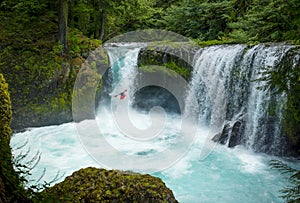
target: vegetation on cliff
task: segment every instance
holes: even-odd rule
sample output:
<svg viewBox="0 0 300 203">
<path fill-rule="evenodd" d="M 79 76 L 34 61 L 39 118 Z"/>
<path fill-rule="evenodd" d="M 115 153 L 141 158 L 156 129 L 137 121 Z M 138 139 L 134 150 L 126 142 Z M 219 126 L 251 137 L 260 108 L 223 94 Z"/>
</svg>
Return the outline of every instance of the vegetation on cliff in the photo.
<svg viewBox="0 0 300 203">
<path fill-rule="evenodd" d="M 4 5 L 5 1 L 3 1 L 0 14 L 0 26 L 2 27 L 0 37 L 0 70 L 5 76 L 10 86 L 9 90 L 12 98 L 13 112 L 13 121 L 12 125 L 13 129 L 22 129 L 29 126 L 37 126 L 62 123 L 72 120 L 71 111 L 72 100 L 71 99 L 72 91 L 77 72 L 90 51 L 101 45 L 101 41 L 89 39 L 76 29 L 69 30 L 68 35 L 68 54 L 63 53 L 63 46 L 57 42 L 57 19 L 54 11 L 48 10 L 42 2 L 39 9 L 39 3 L 29 4 L 17 4 L 13 5 L 8 3 Z M 27 11 L 31 6 L 35 6 L 37 10 Z M 14 15 L 21 9 L 25 10 L 22 14 Z"/>
<path fill-rule="evenodd" d="M 156 51 L 156 49 L 152 47 L 151 47 L 147 47 L 142 49 L 139 54 L 138 61 L 138 66 L 143 69 L 145 69 L 145 66 L 162 66 L 172 70 L 179 74 L 187 81 L 189 81 L 191 76 L 192 68 L 191 64 L 192 62 L 185 58 L 180 58 L 179 55 L 178 51 L 175 47 L 174 49 L 174 53 L 173 53 L 169 51 L 170 53 L 166 52 L 166 48 L 162 48 L 161 50 L 158 46 Z M 190 54 L 191 53 L 187 53 L 183 52 L 186 54 Z M 186 52 L 186 49 L 182 50 Z M 191 52 L 188 48 L 187 50 Z M 179 50 L 180 52 L 180 47 Z"/>
</svg>

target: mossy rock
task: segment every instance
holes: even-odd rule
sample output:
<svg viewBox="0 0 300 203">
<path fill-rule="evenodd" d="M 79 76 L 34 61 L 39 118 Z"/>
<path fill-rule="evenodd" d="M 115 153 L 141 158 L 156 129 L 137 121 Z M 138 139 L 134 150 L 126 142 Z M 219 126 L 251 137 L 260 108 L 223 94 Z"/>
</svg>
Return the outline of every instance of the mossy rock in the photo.
<svg viewBox="0 0 300 203">
<path fill-rule="evenodd" d="M 12 115 L 11 105 L 10 96 L 8 90 L 8 85 L 5 80 L 2 74 L 0 73 L 0 116 L 0 126 L 1 138 L 6 138 L 8 141 L 10 138 L 11 131 L 10 126 Z"/>
<path fill-rule="evenodd" d="M 11 104 L 10 95 L 8 91 L 8 85 L 5 80 L 2 74 L 0 72 L 0 203 L 15 202 L 28 202 L 25 192 L 24 188 L 22 187 L 22 183 L 19 176 L 14 170 L 12 163 L 12 158 L 11 149 L 9 145 L 10 138 L 11 134 L 11 130 L 10 125 L 12 117 L 12 110 Z"/>
<path fill-rule="evenodd" d="M 57 196 L 61 202 L 68 202 L 72 203 L 87 202 L 94 203 L 99 202 L 103 203 L 108 202 L 149 203 L 159 203 L 178 202 L 175 198 L 171 190 L 165 185 L 161 179 L 145 174 L 145 175 L 129 172 L 125 172 L 117 170 L 109 170 L 90 167 L 89 168 L 81 169 L 69 176 L 62 182 L 55 185 L 43 192 L 45 193 Z"/>
<path fill-rule="evenodd" d="M 0 202 L 8 202 L 8 196 L 10 192 L 11 191 L 7 191 L 7 187 L 6 180 L 4 176 L 6 171 L 11 171 L 12 167 L 10 163 L 11 155 L 9 145 L 9 141 L 11 133 L 10 127 L 11 117 L 12 116 L 10 99 L 8 91 L 8 86 L 2 74 L 0 72 L 0 148 L 0 198 Z"/>
<path fill-rule="evenodd" d="M 186 47 L 182 45 L 182 47 L 164 46 L 149 46 L 144 48 L 139 52 L 138 61 L 138 66 L 141 67 L 154 65 L 159 66 L 163 66 L 174 71 L 182 76 L 185 80 L 189 80 L 191 76 L 191 73 L 193 69 L 191 65 L 192 64 L 192 60 L 198 48 L 194 47 Z"/>
<path fill-rule="evenodd" d="M 77 74 L 90 52 L 101 45 L 101 41 L 88 38 L 79 31 L 71 28 L 68 31 L 68 44 L 69 50 L 68 54 L 62 52 L 63 46 L 57 42 L 57 22 L 53 15 L 49 12 L 42 13 L 38 18 L 33 17 L 30 23 L 23 21 L 21 16 L 16 15 L 12 12 L 9 11 L 0 13 L 0 25 L 1 29 L 0 34 L 0 71 L 5 77 L 9 87 L 13 110 L 13 119 L 11 125 L 12 131 L 21 131 L 28 127 L 36 127 L 48 125 L 55 125 L 72 121 L 72 96 L 74 84 Z"/>
</svg>

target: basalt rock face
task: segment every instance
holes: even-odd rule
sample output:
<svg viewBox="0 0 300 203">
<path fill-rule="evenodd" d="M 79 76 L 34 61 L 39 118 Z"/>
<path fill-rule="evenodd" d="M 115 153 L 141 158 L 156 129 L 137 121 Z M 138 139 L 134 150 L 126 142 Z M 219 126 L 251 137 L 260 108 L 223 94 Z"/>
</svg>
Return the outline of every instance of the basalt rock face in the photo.
<svg viewBox="0 0 300 203">
<path fill-rule="evenodd" d="M 62 182 L 55 185 L 43 192 L 59 197 L 60 201 L 73 203 L 86 202 L 94 203 L 99 202 L 103 203 L 108 202 L 120 202 L 129 203 L 133 202 L 150 203 L 175 203 L 179 202 L 175 198 L 171 190 L 165 186 L 165 184 L 158 178 L 147 175 L 143 175 L 130 172 L 124 172 L 116 170 L 108 170 L 89 167 L 75 172 L 70 176 L 69 176 Z"/>
<path fill-rule="evenodd" d="M 241 117 L 236 120 L 232 122 L 228 122 L 224 124 L 222 131 L 218 134 L 217 134 L 211 139 L 215 142 L 217 142 L 221 144 L 226 145 L 230 148 L 234 147 L 243 143 L 243 137 L 242 137 L 244 130 L 245 122 L 242 117 Z"/>
<path fill-rule="evenodd" d="M 239 120 L 235 122 L 231 130 L 231 135 L 229 140 L 228 147 L 232 148 L 233 147 L 237 145 L 239 145 L 243 142 L 241 142 L 243 129 L 244 127 L 244 122 L 243 120 Z"/>
</svg>

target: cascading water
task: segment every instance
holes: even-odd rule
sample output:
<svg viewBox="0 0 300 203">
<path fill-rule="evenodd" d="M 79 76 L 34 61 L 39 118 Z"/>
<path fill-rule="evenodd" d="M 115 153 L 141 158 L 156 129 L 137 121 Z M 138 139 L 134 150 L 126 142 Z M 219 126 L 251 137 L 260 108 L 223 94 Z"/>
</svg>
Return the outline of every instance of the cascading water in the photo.
<svg viewBox="0 0 300 203">
<path fill-rule="evenodd" d="M 144 46 L 146 45 L 143 44 L 128 44 L 125 46 L 121 46 L 117 49 L 111 46 L 107 46 L 106 49 L 108 52 L 109 57 L 111 66 L 112 80 L 112 88 L 115 94 L 116 93 L 123 91 L 126 89 L 130 90 L 133 89 L 133 85 L 134 79 L 137 73 L 137 63 L 139 50 Z M 114 89 L 117 87 L 121 88 L 123 89 Z"/>
<path fill-rule="evenodd" d="M 246 146 L 250 149 L 259 152 L 266 152 L 272 154 L 282 154 L 285 147 L 281 129 L 281 122 L 282 110 L 278 104 L 283 104 L 285 99 L 284 95 L 278 96 L 267 90 L 258 89 L 259 86 L 263 86 L 266 82 L 262 81 L 258 82 L 253 82 L 261 77 L 260 73 L 263 67 L 274 70 L 282 58 L 293 46 L 275 45 L 268 46 L 261 44 L 248 49 L 245 45 L 223 46 L 213 46 L 198 51 L 195 58 L 193 76 L 191 82 L 192 88 L 197 92 L 200 105 L 199 115 L 200 119 L 205 121 L 216 129 L 215 133 L 222 131 L 221 127 L 224 121 L 234 123 L 236 119 L 242 119 L 244 123 L 241 136 L 236 144 L 242 144 Z M 276 111 L 275 115 L 270 115 L 269 111 L 273 104 Z"/>
<path fill-rule="evenodd" d="M 226 89 L 226 83 L 230 77 L 231 72 L 235 65 L 240 59 L 242 55 L 245 46 L 241 45 L 234 46 L 223 46 L 225 47 L 215 46 L 205 48 L 197 53 L 195 57 L 194 65 L 194 69 L 192 74 L 191 85 L 193 92 L 196 92 L 198 100 L 200 104 L 200 108 L 199 112 L 200 121 L 206 123 L 210 120 L 210 126 L 215 132 L 219 131 L 225 120 L 226 112 L 226 95 L 228 87 Z M 188 104 L 188 108 L 194 105 Z M 189 109 L 187 109 L 187 111 L 192 111 Z M 188 99 L 190 96 L 188 94 Z M 189 103 L 189 100 L 186 101 Z"/>
<path fill-rule="evenodd" d="M 195 55 L 194 70 L 190 84 L 191 90 L 196 92 L 200 109 L 193 109 L 193 104 L 189 94 L 186 98 L 185 113 L 198 111 L 201 126 L 197 131 L 195 142 L 183 158 L 166 170 L 151 174 L 161 178 L 174 193 L 176 198 L 182 203 L 215 202 L 233 203 L 246 202 L 283 202 L 278 191 L 287 185 L 287 181 L 278 171 L 271 169 L 268 164 L 269 160 L 274 158 L 267 155 L 254 153 L 239 146 L 232 149 L 220 145 L 216 146 L 209 156 L 202 161 L 198 160 L 208 131 L 207 126 L 216 128 L 215 133 L 223 125 L 225 120 L 234 120 L 241 112 L 247 124 L 244 133 L 244 144 L 250 148 L 254 148 L 258 131 L 267 130 L 266 126 L 261 126 L 259 121 L 266 114 L 267 108 L 262 108 L 268 99 L 277 99 L 267 92 L 259 92 L 251 81 L 257 76 L 259 68 L 264 65 L 273 66 L 289 50 L 288 46 L 275 46 L 267 47 L 263 45 L 258 45 L 249 49 L 243 45 L 234 46 L 215 46 L 202 49 Z M 28 129 L 26 132 L 16 134 L 12 137 L 11 144 L 14 154 L 26 152 L 27 148 L 31 149 L 28 156 L 28 160 L 39 150 L 42 154 L 40 162 L 33 170 L 29 179 L 38 179 L 46 167 L 46 174 L 41 181 L 50 181 L 58 171 L 64 174 L 64 177 L 81 168 L 89 166 L 107 167 L 97 162 L 86 152 L 81 144 L 73 123 L 67 123 L 62 125 Z M 103 103 L 99 106 L 96 118 L 98 124 L 101 128 L 101 133 L 112 146 L 123 153 L 136 156 L 142 156 L 154 155 L 168 148 L 175 148 L 180 147 L 180 142 L 175 142 L 180 135 L 181 118 L 179 114 L 168 112 L 168 118 L 161 135 L 148 142 L 140 142 L 136 140 L 131 140 L 122 134 L 116 125 L 110 107 Z M 109 93 L 116 94 L 126 89 L 134 89 L 134 78 L 137 73 L 138 52 L 143 45 L 131 44 L 124 45 L 118 44 L 107 48 L 112 66 L 112 86 Z M 143 129 L 152 125 L 148 115 L 136 109 L 131 109 L 131 118 L 136 127 Z M 132 91 L 126 98 L 134 99 Z M 17 148 L 27 141 L 25 148 Z M 91 121 L 82 121 L 83 126 Z M 116 103 L 121 100 L 112 97 Z M 97 129 L 88 129 L 93 133 Z M 260 111 L 255 114 L 252 111 Z M 278 125 L 275 120 L 274 125 Z"/>
<path fill-rule="evenodd" d="M 270 115 L 269 113 L 272 103 L 274 106 L 274 101 L 279 104 L 284 102 L 284 95 L 278 96 L 270 91 L 257 89 L 257 87 L 265 85 L 264 81 L 257 83 L 252 82 L 249 86 L 250 92 L 248 97 L 246 118 L 245 141 L 246 146 L 256 151 L 261 151 L 271 153 L 280 154 L 284 149 L 284 140 L 282 139 L 280 126 L 281 122 L 282 109 L 278 108 L 275 110 L 277 117 Z M 244 58 L 243 63 L 247 68 L 251 70 L 251 80 L 257 79 L 262 76 L 260 74 L 261 68 L 275 69 L 277 64 L 292 46 L 271 46 L 257 45 L 248 51 Z"/>
</svg>

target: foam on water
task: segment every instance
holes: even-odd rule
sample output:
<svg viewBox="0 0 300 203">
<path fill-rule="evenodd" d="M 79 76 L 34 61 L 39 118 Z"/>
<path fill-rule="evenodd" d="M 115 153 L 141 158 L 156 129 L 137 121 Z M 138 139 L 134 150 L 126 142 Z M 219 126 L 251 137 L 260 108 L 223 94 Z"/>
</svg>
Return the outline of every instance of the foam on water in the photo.
<svg viewBox="0 0 300 203">
<path fill-rule="evenodd" d="M 75 127 L 73 123 L 62 124 L 64 125 L 55 126 L 51 126 L 39 128 L 30 128 L 25 132 L 16 134 L 12 137 L 11 142 L 11 146 L 13 150 L 13 154 L 16 156 L 20 154 L 23 154 L 30 150 L 30 152 L 22 162 L 25 163 L 31 159 L 37 152 L 41 152 L 41 158 L 37 166 L 31 171 L 32 175 L 29 179 L 37 180 L 42 174 L 44 169 L 48 170 L 47 171 L 43 180 L 50 182 L 55 176 L 58 172 L 61 174 L 69 175 L 76 170 L 78 170 L 83 167 L 92 166 L 100 167 L 100 165 L 93 160 L 81 145 L 80 141 L 76 133 Z M 27 143 L 24 147 L 17 149 L 20 146 L 24 144 Z"/>
<path fill-rule="evenodd" d="M 165 171 L 152 174 L 161 178 L 174 193 L 176 198 L 181 202 L 191 203 L 204 202 L 254 202 L 283 202 L 279 197 L 279 190 L 283 188 L 287 183 L 285 179 L 278 171 L 271 169 L 268 164 L 271 157 L 250 152 L 241 147 L 230 149 L 223 146 L 217 146 L 211 154 L 204 161 L 199 161 L 199 156 L 207 131 L 206 129 L 198 129 L 197 140 L 186 155 L 174 165 Z M 28 158 L 32 157 L 39 150 L 42 154 L 40 162 L 33 171 L 32 176 L 28 179 L 38 179 L 45 167 L 47 169 L 45 177 L 41 181 L 49 181 L 55 176 L 58 170 L 65 177 L 78 169 L 89 166 L 104 167 L 104 166 L 96 162 L 85 150 L 81 144 L 73 123 L 68 123 L 63 125 L 29 129 L 28 131 L 14 135 L 11 141 L 13 149 L 22 144 L 28 140 L 28 144 L 20 150 L 12 150 L 15 155 L 30 148 L 30 154 Z M 141 156 L 156 152 L 162 150 L 166 147 L 173 145 L 171 141 L 164 142 L 165 140 L 172 139 L 172 134 L 177 133 L 171 128 L 164 131 L 162 137 L 155 139 L 151 142 L 147 142 L 137 145 L 136 141 L 129 140 L 113 126 L 113 122 L 109 120 L 111 113 L 107 110 L 98 115 L 97 119 L 102 121 L 106 118 L 105 123 L 108 125 L 101 125 L 106 139 L 117 149 L 125 153 Z M 177 126 L 179 118 L 172 114 L 170 123 Z"/>
</svg>

